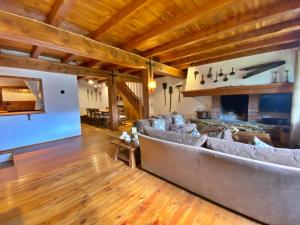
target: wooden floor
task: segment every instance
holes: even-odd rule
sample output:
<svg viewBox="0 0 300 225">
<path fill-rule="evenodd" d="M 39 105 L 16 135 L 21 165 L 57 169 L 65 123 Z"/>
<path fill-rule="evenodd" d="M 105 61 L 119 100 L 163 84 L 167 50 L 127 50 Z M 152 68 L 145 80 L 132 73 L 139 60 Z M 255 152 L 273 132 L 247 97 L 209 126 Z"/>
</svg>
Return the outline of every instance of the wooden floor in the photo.
<svg viewBox="0 0 300 225">
<path fill-rule="evenodd" d="M 38 150 L 17 155 L 15 167 L 4 168 L 0 169 L 0 224 L 28 225 L 43 224 L 65 225 L 70 224 L 118 224 L 122 225 L 129 224 L 166 224 L 175 225 L 179 224 L 228 225 L 239 224 L 248 225 L 257 223 L 216 205 L 162 180 L 139 169 L 132 171 L 123 161 L 113 161 L 114 148 L 108 143 L 114 133 L 83 126 L 83 136 L 24 149 L 24 151 L 33 150 Z"/>
</svg>

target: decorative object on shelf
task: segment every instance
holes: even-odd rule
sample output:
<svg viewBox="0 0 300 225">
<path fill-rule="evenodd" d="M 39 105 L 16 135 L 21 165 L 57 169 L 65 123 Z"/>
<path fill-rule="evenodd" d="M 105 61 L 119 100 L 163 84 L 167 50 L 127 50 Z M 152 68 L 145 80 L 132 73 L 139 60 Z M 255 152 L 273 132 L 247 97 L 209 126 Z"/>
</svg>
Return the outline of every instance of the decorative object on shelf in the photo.
<svg viewBox="0 0 300 225">
<path fill-rule="evenodd" d="M 228 81 L 227 74 L 225 74 L 223 81 L 226 82 Z"/>
<path fill-rule="evenodd" d="M 235 75 L 234 67 L 232 67 L 232 71 L 228 74 L 232 76 Z"/>
<path fill-rule="evenodd" d="M 290 83 L 289 80 L 289 70 L 284 71 L 286 72 L 285 81 L 285 83 Z"/>
<path fill-rule="evenodd" d="M 212 78 L 212 67 L 209 68 L 209 73 L 207 74 L 207 78 Z"/>
<path fill-rule="evenodd" d="M 131 137 L 131 141 L 134 142 L 135 145 L 138 145 L 139 143 L 138 136 L 137 127 L 132 127 L 131 132 L 132 133 Z"/>
<path fill-rule="evenodd" d="M 200 84 L 203 85 L 205 84 L 204 75 L 202 73 L 202 78 Z"/>
<path fill-rule="evenodd" d="M 130 135 L 126 132 L 122 132 L 121 136 L 118 138 L 128 143 L 132 141 L 131 140 Z"/>
<path fill-rule="evenodd" d="M 194 71 L 194 75 L 195 79 L 196 80 L 199 73 L 198 71 Z"/>
<path fill-rule="evenodd" d="M 178 102 L 180 102 L 181 98 L 181 90 L 180 90 L 183 85 L 181 83 L 180 85 L 176 85 L 175 88 L 177 88 L 178 92 Z"/>
<path fill-rule="evenodd" d="M 220 72 L 218 76 L 220 77 L 224 75 L 224 72 L 223 74 L 222 69 L 220 69 Z"/>
<path fill-rule="evenodd" d="M 278 76 L 277 78 L 278 71 L 274 71 L 273 76 L 273 77 L 272 83 L 277 83 L 278 81 Z"/>
<path fill-rule="evenodd" d="M 173 88 L 171 85 L 169 88 L 170 102 L 169 108 L 169 112 L 171 112 L 171 110 L 172 106 L 171 108 L 172 98 Z"/>
<path fill-rule="evenodd" d="M 280 66 L 285 64 L 287 62 L 283 61 L 278 61 L 274 62 L 266 63 L 263 64 L 252 66 L 240 69 L 242 71 L 247 71 L 247 74 L 242 78 L 245 79 L 254 76 L 269 70 Z"/>
<path fill-rule="evenodd" d="M 164 93 L 165 107 L 167 105 L 166 102 L 166 95 L 167 83 L 163 83 L 162 85 L 163 87 Z"/>
<path fill-rule="evenodd" d="M 218 81 L 218 72 L 216 72 L 216 80 L 215 78 L 214 83 L 217 83 Z"/>
</svg>

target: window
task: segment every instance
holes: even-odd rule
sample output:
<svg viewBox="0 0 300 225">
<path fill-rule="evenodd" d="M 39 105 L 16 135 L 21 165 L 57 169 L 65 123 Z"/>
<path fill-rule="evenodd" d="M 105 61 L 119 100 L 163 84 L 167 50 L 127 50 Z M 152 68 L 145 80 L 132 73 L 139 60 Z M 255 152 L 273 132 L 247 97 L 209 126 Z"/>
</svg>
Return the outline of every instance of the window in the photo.
<svg viewBox="0 0 300 225">
<path fill-rule="evenodd" d="M 42 79 L 20 77 L 6 76 L 0 76 L 0 115 L 28 114 L 39 113 L 44 112 L 44 104 L 42 83 Z"/>
</svg>

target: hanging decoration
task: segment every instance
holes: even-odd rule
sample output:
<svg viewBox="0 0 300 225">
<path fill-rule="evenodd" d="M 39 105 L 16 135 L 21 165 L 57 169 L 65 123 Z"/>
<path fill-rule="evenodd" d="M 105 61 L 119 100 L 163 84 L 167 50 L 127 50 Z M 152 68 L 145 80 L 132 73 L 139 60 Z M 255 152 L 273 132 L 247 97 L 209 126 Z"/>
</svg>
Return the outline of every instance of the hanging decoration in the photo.
<svg viewBox="0 0 300 225">
<path fill-rule="evenodd" d="M 164 96 L 165 106 L 167 105 L 166 99 L 166 95 L 167 83 L 166 82 L 162 84 L 164 92 Z"/>
<path fill-rule="evenodd" d="M 172 106 L 171 102 L 172 104 L 172 98 L 173 88 L 171 85 L 169 88 L 170 102 L 169 108 L 169 112 L 171 112 L 171 107 L 172 109 L 171 104 Z"/>
<path fill-rule="evenodd" d="M 220 72 L 218 76 L 220 77 L 224 75 L 224 72 L 223 74 L 222 69 L 220 69 Z"/>
<path fill-rule="evenodd" d="M 178 92 L 178 102 L 180 102 L 181 98 L 181 90 L 180 90 L 183 85 L 182 84 L 174 86 L 177 88 Z"/>
<path fill-rule="evenodd" d="M 216 77 L 214 81 L 214 83 L 217 83 L 218 81 L 218 72 L 216 72 Z"/>
<path fill-rule="evenodd" d="M 227 74 L 225 74 L 223 81 L 226 82 L 228 81 Z"/>
<path fill-rule="evenodd" d="M 234 67 L 232 67 L 232 71 L 228 74 L 232 76 L 235 75 Z"/>
<path fill-rule="evenodd" d="M 205 84 L 204 75 L 202 73 L 202 78 L 200 84 L 203 85 Z"/>
<path fill-rule="evenodd" d="M 194 75 L 195 79 L 196 80 L 199 73 L 198 71 L 194 71 Z"/>
<path fill-rule="evenodd" d="M 212 78 L 212 67 L 209 68 L 209 73 L 207 74 L 207 78 Z"/>
<path fill-rule="evenodd" d="M 89 89 L 87 89 L 87 98 L 89 102 Z"/>
</svg>

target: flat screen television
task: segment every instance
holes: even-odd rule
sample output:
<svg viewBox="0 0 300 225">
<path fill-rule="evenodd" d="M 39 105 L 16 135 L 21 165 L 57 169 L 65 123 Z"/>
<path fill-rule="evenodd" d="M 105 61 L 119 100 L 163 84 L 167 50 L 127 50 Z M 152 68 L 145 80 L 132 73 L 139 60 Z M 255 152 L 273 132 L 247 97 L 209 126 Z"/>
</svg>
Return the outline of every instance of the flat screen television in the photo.
<svg viewBox="0 0 300 225">
<path fill-rule="evenodd" d="M 264 94 L 260 95 L 260 104 L 259 109 L 260 107 L 260 112 L 272 112 L 285 113 L 289 113 L 291 112 L 292 102 L 292 94 Z"/>
</svg>

